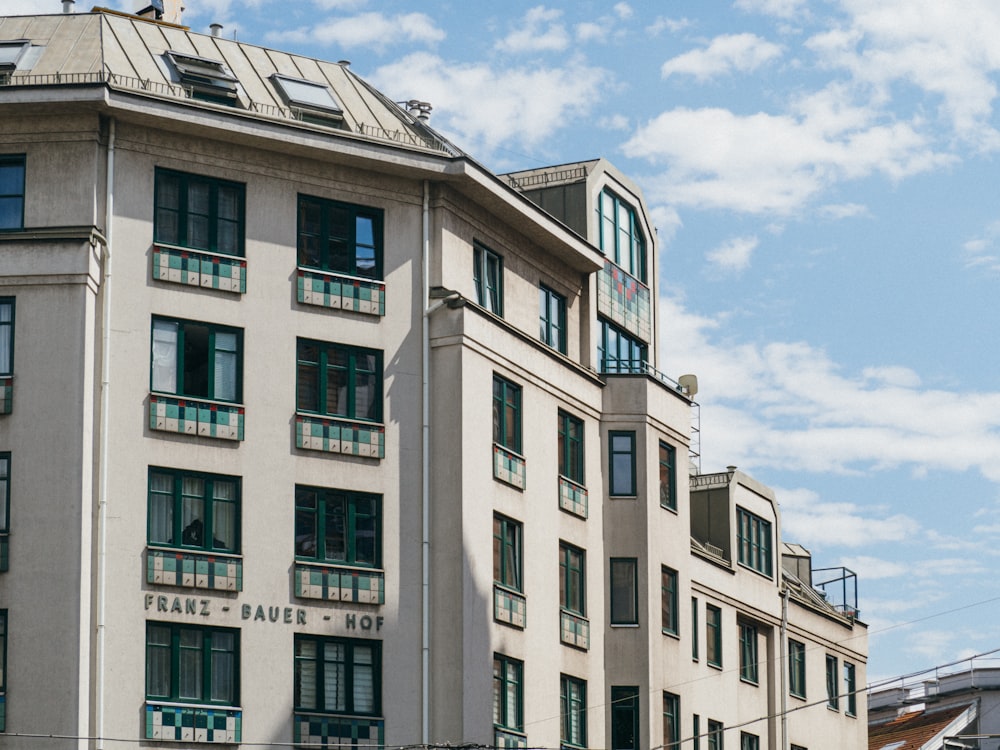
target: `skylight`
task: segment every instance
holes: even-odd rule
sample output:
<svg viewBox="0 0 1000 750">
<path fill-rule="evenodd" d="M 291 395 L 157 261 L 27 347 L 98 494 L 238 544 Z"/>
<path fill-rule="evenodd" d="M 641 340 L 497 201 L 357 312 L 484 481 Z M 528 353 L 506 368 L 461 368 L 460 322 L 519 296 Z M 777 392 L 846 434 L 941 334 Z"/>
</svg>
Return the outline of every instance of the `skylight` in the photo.
<svg viewBox="0 0 1000 750">
<path fill-rule="evenodd" d="M 236 88 L 238 80 L 226 67 L 223 62 L 211 59 L 168 50 L 167 55 L 178 74 L 181 84 L 190 87 L 194 97 L 224 103 L 234 103 L 237 97 Z"/>
<path fill-rule="evenodd" d="M 0 42 L 0 73 L 12 73 L 16 69 L 19 62 L 30 47 L 30 41 L 26 40 L 14 40 L 8 41 Z"/>
<path fill-rule="evenodd" d="M 328 86 L 301 79 L 278 74 L 272 74 L 271 79 L 289 107 L 310 111 L 315 114 L 324 115 L 331 118 L 342 118 L 343 111 Z"/>
</svg>

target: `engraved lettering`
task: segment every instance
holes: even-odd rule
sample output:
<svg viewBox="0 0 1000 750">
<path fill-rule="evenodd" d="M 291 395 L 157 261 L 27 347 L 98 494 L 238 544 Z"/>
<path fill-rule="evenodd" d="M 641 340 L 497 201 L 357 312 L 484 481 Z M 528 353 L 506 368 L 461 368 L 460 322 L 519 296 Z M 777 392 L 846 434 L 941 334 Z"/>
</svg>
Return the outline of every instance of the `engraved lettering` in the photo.
<svg viewBox="0 0 1000 750">
<path fill-rule="evenodd" d="M 356 626 L 356 616 L 352 614 L 345 614 L 345 627 L 348 629 L 354 629 Z"/>
</svg>

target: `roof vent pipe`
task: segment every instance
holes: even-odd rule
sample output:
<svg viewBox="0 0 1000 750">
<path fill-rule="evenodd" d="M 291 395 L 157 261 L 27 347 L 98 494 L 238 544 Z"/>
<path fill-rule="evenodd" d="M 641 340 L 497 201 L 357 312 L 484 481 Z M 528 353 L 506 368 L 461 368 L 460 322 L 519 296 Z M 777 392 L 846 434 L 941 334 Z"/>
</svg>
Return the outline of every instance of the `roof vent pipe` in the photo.
<svg viewBox="0 0 1000 750">
<path fill-rule="evenodd" d="M 346 68 L 350 66 L 351 65 L 351 61 L 350 60 L 342 59 L 337 62 L 337 64 L 341 66 Z"/>
<path fill-rule="evenodd" d="M 429 121 L 430 113 L 433 109 L 430 103 L 424 101 L 414 100 L 408 100 L 406 103 L 407 111 L 410 115 L 425 123 Z"/>
<path fill-rule="evenodd" d="M 213 37 L 219 37 L 223 28 L 222 24 L 216 22 L 210 25 L 211 35 Z"/>
<path fill-rule="evenodd" d="M 73 7 L 75 3 L 75 0 L 62 0 L 62 10 L 63 14 L 71 14 L 73 11 Z"/>
</svg>

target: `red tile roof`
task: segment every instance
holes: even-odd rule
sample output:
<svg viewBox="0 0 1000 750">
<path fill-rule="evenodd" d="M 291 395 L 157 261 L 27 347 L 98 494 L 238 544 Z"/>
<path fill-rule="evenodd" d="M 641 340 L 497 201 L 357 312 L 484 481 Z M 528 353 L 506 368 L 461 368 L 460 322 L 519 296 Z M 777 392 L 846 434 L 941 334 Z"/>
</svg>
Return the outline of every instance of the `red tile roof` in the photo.
<svg viewBox="0 0 1000 750">
<path fill-rule="evenodd" d="M 945 709 L 907 713 L 886 723 L 869 727 L 868 735 L 869 741 L 868 746 L 869 750 L 881 750 L 892 744 L 894 750 L 922 750 L 928 742 L 947 727 L 973 704 L 964 704 Z M 961 731 L 965 727 L 956 727 L 955 732 Z M 927 750 L 938 750 L 936 746 Z M 903 743 L 898 746 L 893 743 Z"/>
</svg>

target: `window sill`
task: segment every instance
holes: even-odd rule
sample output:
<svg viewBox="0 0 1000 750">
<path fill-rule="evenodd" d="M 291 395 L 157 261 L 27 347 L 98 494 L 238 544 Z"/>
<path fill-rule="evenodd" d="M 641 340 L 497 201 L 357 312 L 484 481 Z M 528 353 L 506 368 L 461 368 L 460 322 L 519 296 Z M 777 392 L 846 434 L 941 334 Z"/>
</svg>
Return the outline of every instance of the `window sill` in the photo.
<svg viewBox="0 0 1000 750">
<path fill-rule="evenodd" d="M 636 629 L 640 627 L 639 623 L 610 623 L 611 628 Z"/>
<path fill-rule="evenodd" d="M 759 680 L 754 680 L 740 676 L 740 682 L 742 683 L 756 688 L 759 687 Z"/>
<path fill-rule="evenodd" d="M 680 634 L 676 631 L 667 630 L 661 628 L 661 632 L 663 635 L 679 641 L 680 639 Z"/>
<path fill-rule="evenodd" d="M 773 573 L 767 573 L 759 570 L 750 566 L 745 563 L 737 561 L 738 567 L 741 569 L 746 570 L 768 580 L 774 581 Z"/>
</svg>

